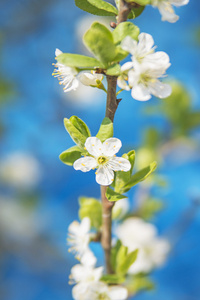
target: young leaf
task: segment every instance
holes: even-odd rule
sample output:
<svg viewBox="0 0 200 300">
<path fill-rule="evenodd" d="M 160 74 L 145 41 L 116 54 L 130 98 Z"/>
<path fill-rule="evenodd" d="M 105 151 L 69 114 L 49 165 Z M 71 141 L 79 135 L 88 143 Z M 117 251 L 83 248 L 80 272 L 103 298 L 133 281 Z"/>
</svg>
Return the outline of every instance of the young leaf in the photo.
<svg viewBox="0 0 200 300">
<path fill-rule="evenodd" d="M 106 74 L 112 76 L 119 76 L 121 72 L 121 69 L 119 64 L 113 64 L 112 66 L 108 68 Z"/>
<path fill-rule="evenodd" d="M 75 161 L 81 157 L 81 150 L 78 146 L 74 146 L 70 148 L 61 153 L 59 157 L 61 161 L 67 165 L 72 166 Z"/>
<path fill-rule="evenodd" d="M 151 3 L 151 0 L 125 0 L 126 2 L 131 3 L 133 2 L 143 6 L 147 5 Z"/>
<path fill-rule="evenodd" d="M 83 219 L 85 217 L 89 217 L 91 221 L 91 226 L 97 229 L 98 229 L 101 227 L 102 223 L 102 207 L 101 202 L 94 198 L 90 198 L 82 197 L 79 200 L 80 207 L 79 211 L 79 215 L 80 219 Z"/>
<path fill-rule="evenodd" d="M 116 175 L 114 184 L 115 192 L 119 193 L 123 193 L 123 187 L 127 184 L 130 179 L 134 165 L 135 159 L 135 151 L 133 150 L 126 154 L 126 153 L 122 155 L 122 157 L 129 160 L 131 164 L 131 168 L 130 171 L 126 172 L 120 171 L 117 172 Z"/>
<path fill-rule="evenodd" d="M 112 246 L 111 253 L 111 264 L 114 271 L 116 270 L 117 262 L 117 254 L 122 245 L 121 241 L 119 240 L 117 240 L 117 242 L 113 248 Z"/>
<path fill-rule="evenodd" d="M 112 62 L 116 55 L 117 55 L 116 48 L 116 47 L 113 41 L 113 37 L 112 34 L 107 27 L 97 22 L 94 22 L 90 28 L 85 34 L 83 38 L 85 44 L 88 49 L 104 64 L 108 66 L 108 63 Z"/>
<path fill-rule="evenodd" d="M 113 124 L 111 120 L 109 118 L 105 117 L 103 120 L 99 130 L 96 136 L 98 138 L 103 142 L 107 139 L 111 137 L 113 137 Z"/>
<path fill-rule="evenodd" d="M 130 14 L 128 15 L 128 19 L 134 19 L 140 15 L 141 15 L 141 14 L 145 8 L 145 6 L 140 6 L 138 7 L 132 8 Z"/>
<path fill-rule="evenodd" d="M 127 196 L 122 195 L 114 191 L 110 188 L 108 187 L 106 191 L 106 196 L 108 200 L 108 201 L 113 202 L 115 202 L 125 198 L 127 198 Z"/>
<path fill-rule="evenodd" d="M 112 33 L 114 41 L 115 44 L 119 44 L 126 36 L 129 36 L 134 39 L 137 40 L 138 36 L 140 32 L 139 28 L 137 26 L 130 22 L 122 22 L 116 27 Z"/>
<path fill-rule="evenodd" d="M 82 55 L 66 53 L 65 53 L 58 55 L 56 58 L 58 62 L 67 66 L 82 69 L 104 68 L 104 66 L 101 62 L 94 58 Z"/>
<path fill-rule="evenodd" d="M 128 183 L 123 187 L 124 192 L 126 192 L 132 187 L 138 183 L 144 180 L 155 170 L 157 166 L 157 162 L 152 162 L 149 166 L 137 172 L 133 175 L 131 177 Z"/>
<path fill-rule="evenodd" d="M 91 136 L 91 135 L 90 131 L 88 127 L 81 119 L 76 116 L 71 116 L 70 119 L 69 119 L 74 126 L 87 138 Z"/>
<path fill-rule="evenodd" d="M 113 274 L 106 274 L 101 277 L 101 281 L 103 281 L 107 283 L 108 284 L 121 284 L 125 281 L 125 277 L 123 275 Z"/>
<path fill-rule="evenodd" d="M 100 16 L 113 16 L 118 14 L 118 12 L 116 8 L 110 4 L 104 1 L 100 0 L 75 0 L 75 2 L 76 6 L 85 11 L 92 14 Z"/>
<path fill-rule="evenodd" d="M 70 119 L 65 118 L 64 121 L 64 125 L 66 129 L 70 135 L 72 139 L 81 149 L 81 150 L 84 149 L 85 142 L 86 140 L 86 136 L 78 129 L 74 126 L 70 120 Z"/>
<path fill-rule="evenodd" d="M 112 16 L 118 15 L 118 10 L 111 4 L 102 0 L 88 0 L 89 3 L 94 6 L 98 8 L 99 9 L 104 10 L 109 16 L 113 15 Z"/>
<path fill-rule="evenodd" d="M 135 250 L 128 254 L 126 252 L 126 254 L 122 260 L 120 261 L 119 259 L 119 263 L 117 267 L 117 273 L 125 275 L 128 271 L 128 270 L 135 261 L 136 261 L 138 253 L 138 249 Z M 122 247 L 124 247 L 123 245 Z M 126 246 L 125 248 L 127 248 Z"/>
</svg>

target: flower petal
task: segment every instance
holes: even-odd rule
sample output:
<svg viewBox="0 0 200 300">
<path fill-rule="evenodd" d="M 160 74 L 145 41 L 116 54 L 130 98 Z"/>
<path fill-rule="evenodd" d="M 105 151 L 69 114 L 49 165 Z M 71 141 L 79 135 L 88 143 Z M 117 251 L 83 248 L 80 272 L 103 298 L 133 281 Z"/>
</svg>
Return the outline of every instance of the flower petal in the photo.
<svg viewBox="0 0 200 300">
<path fill-rule="evenodd" d="M 97 183 L 101 185 L 106 186 L 110 185 L 113 181 L 114 177 L 114 172 L 109 168 L 105 166 L 101 166 L 103 167 L 99 167 L 96 173 L 96 179 Z"/>
<path fill-rule="evenodd" d="M 103 75 L 101 74 L 93 74 L 90 72 L 83 71 L 79 73 L 77 77 L 78 77 L 78 80 L 84 85 L 89 86 L 93 85 L 91 86 L 97 86 L 97 82 L 96 82 L 97 80 L 102 81 L 103 77 Z"/>
<path fill-rule="evenodd" d="M 145 33 L 141 33 L 138 37 L 139 41 L 138 46 L 138 53 L 146 55 L 145 54 L 152 50 L 153 44 L 154 46 L 154 41 L 152 36 L 149 34 Z"/>
<path fill-rule="evenodd" d="M 149 89 L 151 93 L 157 97 L 162 99 L 165 98 L 166 98 L 171 95 L 172 89 L 170 85 L 163 83 L 158 80 L 154 83 L 155 84 L 149 85 Z"/>
<path fill-rule="evenodd" d="M 122 171 L 126 172 L 130 170 L 131 169 L 131 165 L 129 161 L 129 160 L 126 159 L 121 157 L 114 157 L 109 160 L 108 165 L 112 170 L 117 171 Z"/>
<path fill-rule="evenodd" d="M 114 287 L 109 287 L 109 290 L 108 295 L 110 299 L 111 300 L 124 300 L 128 298 L 128 292 L 126 288 L 118 286 L 112 286 Z"/>
<path fill-rule="evenodd" d="M 55 54 L 56 57 L 63 53 L 62 51 L 57 48 L 56 47 Z"/>
<path fill-rule="evenodd" d="M 92 169 L 97 167 L 97 163 L 95 159 L 92 157 L 86 156 L 88 157 L 84 157 L 79 159 L 74 162 L 73 166 L 75 170 L 81 170 L 83 172 L 87 172 L 91 170 Z"/>
<path fill-rule="evenodd" d="M 90 218 L 88 217 L 84 217 L 81 222 L 80 227 L 80 233 L 85 234 L 89 232 L 90 231 L 91 223 Z"/>
<path fill-rule="evenodd" d="M 187 5 L 189 2 L 189 0 L 169 0 L 171 1 L 169 2 L 175 6 L 179 7 L 180 6 Z"/>
<path fill-rule="evenodd" d="M 87 248 L 82 256 L 80 261 L 82 265 L 89 267 L 94 267 L 97 261 L 97 259 L 94 255 L 92 251 L 88 248 L 88 250 Z"/>
<path fill-rule="evenodd" d="M 100 157 L 98 156 L 102 155 L 102 146 L 103 148 L 101 141 L 96 137 L 88 137 L 85 143 L 85 146 L 88 152 L 95 157 Z"/>
<path fill-rule="evenodd" d="M 126 51 L 132 54 L 133 56 L 135 53 L 136 48 L 137 50 L 137 42 L 129 36 L 125 37 L 121 43 L 121 48 Z"/>
<path fill-rule="evenodd" d="M 134 99 L 140 101 L 146 101 L 150 99 L 151 97 L 151 95 L 148 89 L 148 88 L 141 84 L 139 84 L 135 86 L 132 89 L 131 94 Z"/>
<path fill-rule="evenodd" d="M 120 149 L 122 145 L 121 141 L 119 139 L 115 138 L 110 138 L 106 140 L 105 140 L 103 144 L 103 154 L 106 156 L 111 157 L 115 155 Z"/>
</svg>

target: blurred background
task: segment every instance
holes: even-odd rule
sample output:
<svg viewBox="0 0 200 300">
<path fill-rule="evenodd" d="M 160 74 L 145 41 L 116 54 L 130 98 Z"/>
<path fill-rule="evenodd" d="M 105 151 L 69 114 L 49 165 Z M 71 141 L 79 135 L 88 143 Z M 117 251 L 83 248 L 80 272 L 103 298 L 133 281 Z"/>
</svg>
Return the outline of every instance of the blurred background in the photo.
<svg viewBox="0 0 200 300">
<path fill-rule="evenodd" d="M 0 0 L 0 201 L 0 300 L 38 300 L 42 299 L 57 300 L 72 299 L 68 278 L 71 268 L 76 262 L 72 254 L 68 253 L 66 243 L 67 228 L 74 219 L 78 219 L 78 197 L 83 196 L 100 198 L 100 193 L 92 172 L 84 174 L 64 165 L 58 157 L 61 152 L 74 144 L 63 127 L 63 118 L 77 115 L 85 121 L 95 136 L 104 116 L 105 108 L 105 92 L 83 86 L 75 92 L 64 93 L 57 80 L 52 75 L 56 47 L 64 52 L 88 54 L 81 41 L 81 37 L 93 21 L 98 19 L 108 25 L 111 19 L 96 18 L 82 11 L 76 7 L 73 0 Z M 133 100 L 128 92 L 124 92 L 115 119 L 115 136 L 122 140 L 124 152 L 132 149 L 136 149 L 136 168 L 143 167 L 155 159 L 160 163 L 157 171 L 151 181 L 137 186 L 128 194 L 131 207 L 143 208 L 143 215 L 157 226 L 159 234 L 168 238 L 172 245 L 172 251 L 165 266 L 153 272 L 150 276 L 157 286 L 155 290 L 140 293 L 133 299 L 144 300 L 158 299 L 167 300 L 200 300 L 200 257 L 200 215 L 199 211 L 200 201 L 200 97 L 200 2 L 191 0 L 189 4 L 176 10 L 181 19 L 175 24 L 161 22 L 159 11 L 148 6 L 144 12 L 135 22 L 143 32 L 147 32 L 153 35 L 157 49 L 169 53 L 172 65 L 168 72 L 168 81 L 172 82 L 173 94 L 169 99 L 161 100 L 154 98 L 146 103 Z M 97 246 L 95 252 L 101 264 L 103 260 L 101 251 Z"/>
</svg>

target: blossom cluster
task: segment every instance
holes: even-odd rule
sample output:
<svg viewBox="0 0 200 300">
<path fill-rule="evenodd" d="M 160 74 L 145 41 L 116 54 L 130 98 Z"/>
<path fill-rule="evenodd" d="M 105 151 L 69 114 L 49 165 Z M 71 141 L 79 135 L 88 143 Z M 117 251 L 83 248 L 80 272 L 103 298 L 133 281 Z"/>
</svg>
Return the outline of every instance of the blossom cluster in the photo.
<svg viewBox="0 0 200 300">
<path fill-rule="evenodd" d="M 125 300 L 128 296 L 128 292 L 126 288 L 118 285 L 108 285 L 102 280 L 103 272 L 103 267 L 95 267 L 97 260 L 93 253 L 89 248 L 89 244 L 94 234 L 89 231 L 91 231 L 89 218 L 85 216 L 80 223 L 75 221 L 69 225 L 69 237 L 68 242 L 71 247 L 69 250 L 74 252 L 81 263 L 72 267 L 70 277 L 70 284 L 75 284 L 72 290 L 72 295 L 75 300 L 92 300 L 90 299 L 98 300 L 102 299 L 113 300 Z M 142 273 L 148 273 L 155 268 L 163 265 L 166 259 L 170 249 L 169 242 L 165 239 L 157 236 L 157 230 L 155 226 L 142 220 L 142 219 L 134 217 L 130 217 L 119 224 L 116 222 L 115 237 L 121 240 L 122 244 L 128 247 L 128 253 L 138 248 L 139 252 L 136 261 L 130 267 L 127 274 L 132 275 L 130 274 L 136 275 Z"/>
<path fill-rule="evenodd" d="M 121 46 L 122 49 L 130 53 L 132 61 L 124 64 L 121 68 L 121 74 L 118 78 L 118 86 L 123 90 L 129 91 L 131 88 L 131 95 L 135 100 L 144 101 L 149 100 L 152 94 L 153 95 L 159 98 L 167 98 L 171 93 L 171 87 L 167 84 L 163 83 L 158 79 L 165 76 L 166 70 L 170 67 L 169 56 L 163 51 L 155 52 L 154 40 L 150 34 L 144 33 L 139 34 L 139 41 L 137 42 L 128 36 L 122 41 Z M 78 72 L 76 68 L 68 67 L 58 62 L 54 65 L 57 69 L 52 74 L 60 80 L 60 84 L 64 85 L 64 91 L 67 92 L 78 89 L 79 82 L 87 86 L 98 87 L 103 79 L 103 74 L 96 74 L 94 69 L 92 72 L 84 71 Z M 56 49 L 56 57 L 62 53 L 60 50 Z"/>
<path fill-rule="evenodd" d="M 103 267 L 94 268 L 97 260 L 93 253 L 89 248 L 89 244 L 91 236 L 90 229 L 90 219 L 86 217 L 82 221 L 81 223 L 75 221 L 69 225 L 69 237 L 68 242 L 71 246 L 70 250 L 76 253 L 76 257 L 80 260 L 80 264 L 78 264 L 72 267 L 70 277 L 70 283 L 75 285 L 72 290 L 72 295 L 75 300 L 99 300 L 103 299 L 112 300 L 123 300 L 127 299 L 128 295 L 127 289 L 121 286 L 109 286 L 104 282 L 100 280 L 103 274 Z"/>
</svg>

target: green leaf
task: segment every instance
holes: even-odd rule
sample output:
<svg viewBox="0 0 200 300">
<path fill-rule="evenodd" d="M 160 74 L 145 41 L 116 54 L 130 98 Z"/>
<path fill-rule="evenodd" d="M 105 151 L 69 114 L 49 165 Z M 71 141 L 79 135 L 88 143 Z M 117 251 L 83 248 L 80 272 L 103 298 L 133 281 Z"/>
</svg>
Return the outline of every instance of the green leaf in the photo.
<svg viewBox="0 0 200 300">
<path fill-rule="evenodd" d="M 132 187 L 138 183 L 144 180 L 155 170 L 157 166 L 157 162 L 152 162 L 148 167 L 144 168 L 141 170 L 137 172 L 133 175 L 131 177 L 129 181 L 124 187 L 124 192 L 126 192 Z"/>
<path fill-rule="evenodd" d="M 146 275 L 142 274 L 136 274 L 138 275 L 133 275 L 129 276 L 126 287 L 128 287 L 127 288 L 131 294 L 136 294 L 144 290 L 151 290 L 155 289 L 155 285 Z"/>
<path fill-rule="evenodd" d="M 70 148 L 61 153 L 59 157 L 61 161 L 67 165 L 72 166 L 75 161 L 81 157 L 81 150 L 78 146 L 74 146 Z"/>
<path fill-rule="evenodd" d="M 125 198 L 127 198 L 127 196 L 122 195 L 114 191 L 110 188 L 108 187 L 106 191 L 106 196 L 108 200 L 108 201 L 113 202 L 115 202 Z"/>
<path fill-rule="evenodd" d="M 99 9 L 103 10 L 111 16 L 111 15 L 113 16 L 118 15 L 118 10 L 111 4 L 102 0 L 88 0 L 89 3 Z"/>
<path fill-rule="evenodd" d="M 70 135 L 72 139 L 80 148 L 84 150 L 84 148 L 85 142 L 87 137 L 76 127 L 73 124 L 70 119 L 65 118 L 64 121 L 64 125 L 66 129 Z"/>
<path fill-rule="evenodd" d="M 67 66 L 82 69 L 104 68 L 104 66 L 101 62 L 94 58 L 82 55 L 66 53 L 65 53 L 58 55 L 56 58 L 58 62 Z"/>
<path fill-rule="evenodd" d="M 110 4 L 104 1 L 100 0 L 75 0 L 75 2 L 76 6 L 85 11 L 92 14 L 102 16 L 114 16 L 118 14 L 118 12 L 116 8 Z"/>
<path fill-rule="evenodd" d="M 128 3 L 133 3 L 133 2 L 143 6 L 147 5 L 151 3 L 151 0 L 124 0 Z"/>
<path fill-rule="evenodd" d="M 88 127 L 81 119 L 76 116 L 71 116 L 70 119 L 69 119 L 74 126 L 87 138 L 91 136 L 91 135 L 90 131 Z"/>
<path fill-rule="evenodd" d="M 115 274 L 105 274 L 107 275 L 103 275 L 100 280 L 106 282 L 108 284 L 120 284 L 124 282 L 125 281 L 125 277 L 121 275 Z"/>
<path fill-rule="evenodd" d="M 116 55 L 117 55 L 116 48 L 116 47 L 113 41 L 113 37 L 112 34 L 107 27 L 97 22 L 94 22 L 90 28 L 85 34 L 83 38 L 84 42 L 86 46 L 95 56 L 98 59 L 104 64 L 108 67 L 108 63 L 112 62 Z"/>
<path fill-rule="evenodd" d="M 138 39 L 138 36 L 140 32 L 139 28 L 137 26 L 130 22 L 122 22 L 116 27 L 112 33 L 114 41 L 115 44 L 119 44 L 126 36 L 130 36 L 132 38 L 136 40 Z"/>
<path fill-rule="evenodd" d="M 138 6 L 140 7 L 132 8 L 131 13 L 128 15 L 128 19 L 134 19 L 139 16 L 140 16 L 143 11 L 144 11 L 145 7 L 146 6 Z"/>
<path fill-rule="evenodd" d="M 136 250 L 128 254 L 127 255 L 127 251 L 124 251 L 124 253 L 126 253 L 121 261 L 120 259 L 119 262 L 119 263 L 117 267 L 117 273 L 121 274 L 125 274 L 124 275 L 128 272 L 128 270 L 135 261 L 136 261 L 138 253 L 138 249 L 136 249 Z M 124 247 L 123 245 L 122 247 Z M 127 248 L 126 246 L 125 248 Z"/>
<path fill-rule="evenodd" d="M 130 171 L 127 172 L 119 171 L 116 173 L 115 180 L 114 184 L 115 192 L 119 193 L 123 193 L 124 192 L 123 187 L 127 184 L 130 179 L 134 165 L 135 159 L 135 151 L 133 150 L 126 154 L 126 153 L 122 155 L 122 157 L 129 160 L 131 164 L 131 168 Z"/>
<path fill-rule="evenodd" d="M 113 59 L 113 62 L 119 62 L 127 57 L 129 53 L 123 50 L 120 46 L 116 46 L 116 55 Z"/>
<path fill-rule="evenodd" d="M 91 226 L 97 229 L 98 229 L 101 227 L 102 223 L 102 207 L 101 202 L 94 198 L 80 197 L 82 198 L 79 198 L 80 209 L 79 210 L 79 215 L 80 219 L 83 219 L 85 217 L 89 217 L 91 221 Z"/>
<path fill-rule="evenodd" d="M 103 120 L 99 130 L 96 136 L 98 138 L 103 142 L 107 139 L 113 137 L 113 124 L 111 120 L 109 118 L 105 117 Z"/>
<path fill-rule="evenodd" d="M 119 76 L 121 72 L 121 69 L 119 64 L 113 64 L 112 66 L 108 68 L 106 74 L 112 76 Z"/>
<path fill-rule="evenodd" d="M 117 240 L 117 242 L 113 248 L 112 246 L 111 253 L 111 262 L 112 268 L 115 272 L 116 269 L 117 261 L 117 254 L 122 245 L 121 241 L 119 240 Z"/>
</svg>

